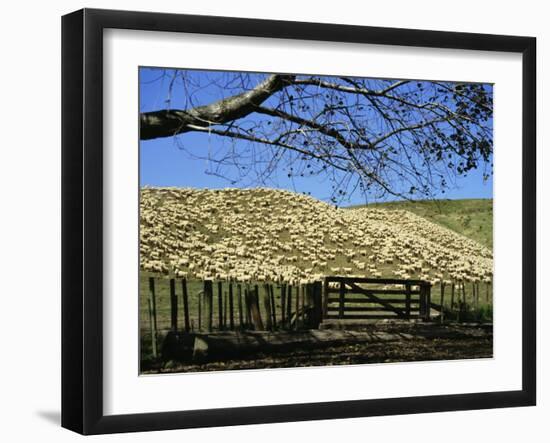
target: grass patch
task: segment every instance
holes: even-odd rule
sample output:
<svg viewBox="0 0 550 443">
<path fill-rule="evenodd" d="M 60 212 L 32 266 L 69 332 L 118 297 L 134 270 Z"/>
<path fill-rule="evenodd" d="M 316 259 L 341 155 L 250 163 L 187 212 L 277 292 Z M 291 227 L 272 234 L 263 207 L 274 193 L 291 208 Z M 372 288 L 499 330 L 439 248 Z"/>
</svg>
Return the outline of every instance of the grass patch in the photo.
<svg viewBox="0 0 550 443">
<path fill-rule="evenodd" d="M 435 200 L 403 201 L 379 203 L 374 203 L 367 205 L 370 207 L 378 207 L 386 209 L 400 209 L 409 211 L 415 214 L 474 240 L 491 249 L 493 248 L 493 199 L 463 199 L 461 200 Z M 348 208 L 357 208 L 365 205 L 351 206 Z"/>
</svg>

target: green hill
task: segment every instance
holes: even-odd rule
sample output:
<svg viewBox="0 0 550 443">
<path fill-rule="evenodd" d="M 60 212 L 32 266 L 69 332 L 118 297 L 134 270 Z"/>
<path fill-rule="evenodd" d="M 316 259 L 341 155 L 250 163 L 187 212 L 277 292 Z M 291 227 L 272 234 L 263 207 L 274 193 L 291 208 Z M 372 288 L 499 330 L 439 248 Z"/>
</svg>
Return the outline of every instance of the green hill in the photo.
<svg viewBox="0 0 550 443">
<path fill-rule="evenodd" d="M 492 251 L 480 242 L 472 240 L 474 232 L 485 233 L 490 227 L 490 217 L 476 206 L 474 201 L 442 202 L 439 208 L 431 203 L 395 203 L 343 209 L 294 192 L 269 189 L 225 189 L 221 190 L 164 188 L 142 188 L 140 203 L 140 267 L 145 272 L 206 280 L 267 281 L 302 283 L 321 280 L 326 275 L 349 275 L 429 280 L 434 284 L 443 280 L 488 281 L 492 275 Z"/>
<path fill-rule="evenodd" d="M 404 201 L 370 204 L 369 207 L 375 207 L 389 209 L 400 209 L 409 211 L 440 225 L 459 233 L 476 241 L 489 248 L 493 248 L 493 199 L 463 199 L 461 200 L 440 200 Z M 349 207 L 352 208 L 358 208 L 359 206 Z"/>
</svg>

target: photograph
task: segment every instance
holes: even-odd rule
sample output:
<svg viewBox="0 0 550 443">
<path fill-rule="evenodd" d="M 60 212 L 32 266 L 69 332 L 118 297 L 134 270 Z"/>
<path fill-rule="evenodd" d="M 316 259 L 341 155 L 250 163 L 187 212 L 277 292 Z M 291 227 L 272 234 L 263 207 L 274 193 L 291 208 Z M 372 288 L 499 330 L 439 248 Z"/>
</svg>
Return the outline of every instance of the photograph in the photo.
<svg viewBox="0 0 550 443">
<path fill-rule="evenodd" d="M 493 84 L 454 81 L 188 69 L 140 65 L 139 70 L 139 238 L 139 315 L 140 375 L 150 374 L 493 358 Z"/>
<path fill-rule="evenodd" d="M 61 162 L 56 180 L 61 186 L 61 262 L 61 272 L 47 272 L 61 288 L 61 349 L 61 375 L 61 427 L 85 435 L 170 431 L 202 428 L 231 430 L 242 440 L 242 424 L 265 439 L 265 425 L 330 440 L 379 426 L 371 435 L 385 438 L 389 427 L 403 438 L 449 435 L 459 416 L 473 416 L 471 431 L 488 438 L 540 431 L 539 367 L 537 305 L 540 282 L 540 163 L 537 158 L 537 75 L 542 21 L 518 21 L 518 11 L 504 12 L 494 21 L 494 8 L 483 8 L 474 15 L 459 8 L 452 18 L 433 7 L 415 14 L 402 7 L 380 21 L 370 12 L 361 20 L 357 8 L 344 8 L 349 20 L 316 8 L 293 6 L 265 15 L 231 4 L 223 15 L 219 11 L 148 11 L 83 8 L 61 16 Z M 16 163 L 53 173 L 45 163 L 28 160 Z M 521 415 L 527 426 L 502 427 Z M 30 221 L 41 207 L 27 205 Z M 433 433 L 409 432 L 427 425 Z M 52 319 L 41 308 L 32 315 Z M 21 237 L 11 235 L 22 254 Z M 47 190 L 32 185 L 33 195 Z"/>
</svg>

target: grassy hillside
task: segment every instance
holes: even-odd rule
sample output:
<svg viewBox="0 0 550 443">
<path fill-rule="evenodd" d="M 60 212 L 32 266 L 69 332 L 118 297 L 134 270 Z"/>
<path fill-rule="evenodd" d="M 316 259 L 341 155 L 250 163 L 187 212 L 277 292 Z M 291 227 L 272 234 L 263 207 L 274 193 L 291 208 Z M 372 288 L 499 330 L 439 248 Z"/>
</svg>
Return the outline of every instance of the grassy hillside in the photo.
<svg viewBox="0 0 550 443">
<path fill-rule="evenodd" d="M 425 202 L 390 203 L 350 209 L 340 209 L 306 196 L 290 192 L 265 189 L 239 190 L 235 189 L 211 190 L 164 188 L 145 188 L 141 190 L 140 208 L 140 311 L 142 328 L 148 328 L 148 277 L 187 277 L 192 327 L 197 328 L 199 292 L 203 289 L 203 280 L 225 281 L 229 280 L 260 285 L 264 282 L 295 284 L 321 280 L 324 275 L 351 275 L 375 277 L 420 278 L 434 283 L 433 298 L 439 300 L 439 281 L 490 281 L 493 267 L 492 253 L 490 249 L 456 232 L 469 233 L 472 238 L 491 229 L 490 217 L 491 201 L 444 201 L 439 208 Z M 156 283 L 158 329 L 170 329 L 170 292 L 168 278 L 157 278 Z M 483 286 L 482 298 L 489 300 L 488 286 Z M 468 300 L 472 301 L 472 288 L 468 283 L 466 290 Z M 177 281 L 176 292 L 181 294 L 181 282 Z M 485 222 L 479 232 L 471 228 Z M 214 318 L 218 317 L 217 302 L 214 307 Z M 465 223 L 465 215 L 470 215 L 472 221 Z M 451 300 L 447 289 L 447 304 Z"/>
<path fill-rule="evenodd" d="M 492 277 L 492 251 L 481 244 L 444 227 L 445 223 L 452 228 L 453 222 L 465 232 L 475 231 L 478 221 L 474 205 L 462 204 L 454 216 L 451 204 L 443 205 L 438 219 L 438 210 L 420 202 L 417 207 L 393 207 L 389 204 L 348 209 L 340 209 L 310 197 L 291 192 L 271 189 L 233 189 L 213 190 L 166 188 L 145 188 L 141 190 L 140 264 L 142 270 L 156 274 L 211 280 L 298 282 L 319 281 L 326 275 L 350 275 L 380 277 L 419 278 L 437 283 L 442 280 L 486 281 Z M 422 209 L 422 217 L 414 214 Z"/>
<path fill-rule="evenodd" d="M 413 201 L 415 202 L 405 201 L 373 204 L 368 206 L 389 209 L 400 209 L 409 211 L 438 224 L 470 238 L 489 248 L 493 247 L 493 199 L 464 199 L 461 200 Z"/>
</svg>

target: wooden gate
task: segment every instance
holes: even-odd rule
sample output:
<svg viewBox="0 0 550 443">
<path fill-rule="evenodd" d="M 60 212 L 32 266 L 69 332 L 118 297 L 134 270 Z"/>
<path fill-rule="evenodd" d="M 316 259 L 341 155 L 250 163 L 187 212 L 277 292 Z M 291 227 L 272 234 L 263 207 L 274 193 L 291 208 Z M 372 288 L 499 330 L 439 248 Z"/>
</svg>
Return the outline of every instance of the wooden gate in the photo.
<svg viewBox="0 0 550 443">
<path fill-rule="evenodd" d="M 323 314 L 323 319 L 410 319 L 417 318 L 430 319 L 430 297 L 431 285 L 428 281 L 417 280 L 383 279 L 344 277 L 334 277 L 325 277 L 324 283 Z"/>
</svg>

